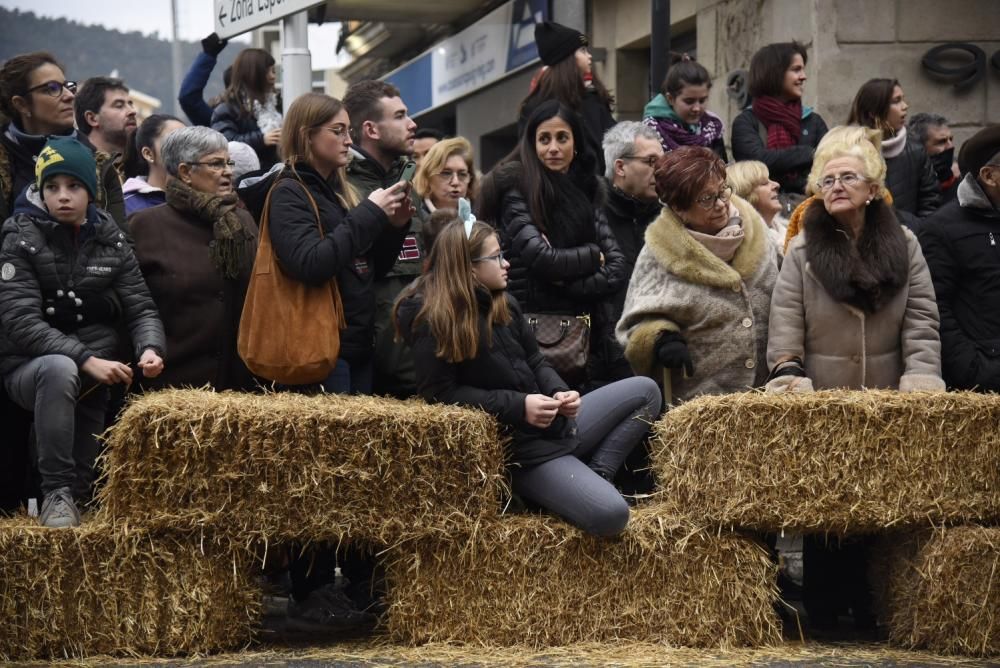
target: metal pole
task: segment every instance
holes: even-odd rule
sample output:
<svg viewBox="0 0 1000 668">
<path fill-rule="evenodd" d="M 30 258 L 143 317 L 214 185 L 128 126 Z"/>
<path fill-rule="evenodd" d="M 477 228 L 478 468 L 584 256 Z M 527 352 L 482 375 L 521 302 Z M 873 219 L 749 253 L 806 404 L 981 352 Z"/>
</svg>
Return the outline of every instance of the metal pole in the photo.
<svg viewBox="0 0 1000 668">
<path fill-rule="evenodd" d="M 286 17 L 282 21 L 282 96 L 284 109 L 287 110 L 292 102 L 301 95 L 312 91 L 311 55 L 308 46 L 307 12 L 303 11 Z"/>
<path fill-rule="evenodd" d="M 650 97 L 658 93 L 669 69 L 671 41 L 671 5 L 670 0 L 651 0 L 651 42 L 650 65 Z"/>
<path fill-rule="evenodd" d="M 182 117 L 182 111 L 178 99 L 181 82 L 181 57 L 179 27 L 177 0 L 171 0 L 172 35 L 171 52 L 171 69 L 172 75 L 173 97 L 172 106 L 174 115 L 178 117 Z"/>
</svg>

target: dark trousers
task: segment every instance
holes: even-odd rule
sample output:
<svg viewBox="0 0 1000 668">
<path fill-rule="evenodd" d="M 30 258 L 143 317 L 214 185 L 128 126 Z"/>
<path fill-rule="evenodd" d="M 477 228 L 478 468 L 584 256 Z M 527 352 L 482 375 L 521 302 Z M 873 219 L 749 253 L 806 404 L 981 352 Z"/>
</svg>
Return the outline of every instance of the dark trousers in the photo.
<svg viewBox="0 0 1000 668">
<path fill-rule="evenodd" d="M 605 536 L 617 535 L 625 528 L 629 517 L 629 505 L 611 482 L 627 456 L 644 438 L 661 410 L 661 393 L 655 381 L 646 377 L 633 377 L 607 385 L 583 396 L 577 419 L 578 449 L 574 452 L 526 469 L 514 468 L 511 472 L 513 489 L 516 494 L 555 513 L 588 533 Z"/>
<path fill-rule="evenodd" d="M 108 387 L 87 384 L 86 396 L 81 397 L 81 375 L 74 360 L 62 355 L 46 355 L 32 359 L 14 370 L 4 378 L 5 389 L 12 400 L 24 409 L 33 411 L 38 461 L 42 492 L 46 495 L 58 488 L 69 487 L 77 501 L 89 501 L 95 477 L 95 465 L 99 444 L 97 436 L 103 431 L 108 394 Z"/>
</svg>

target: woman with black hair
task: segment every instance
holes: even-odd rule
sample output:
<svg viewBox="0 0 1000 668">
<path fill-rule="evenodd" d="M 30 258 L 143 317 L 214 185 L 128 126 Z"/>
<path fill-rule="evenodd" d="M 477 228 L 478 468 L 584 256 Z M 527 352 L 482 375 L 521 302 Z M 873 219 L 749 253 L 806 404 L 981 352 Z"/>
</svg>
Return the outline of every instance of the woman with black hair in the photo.
<svg viewBox="0 0 1000 668">
<path fill-rule="evenodd" d="M 230 141 L 239 141 L 249 145 L 257 152 L 262 170 L 267 170 L 278 161 L 278 146 L 281 140 L 282 117 L 280 100 L 275 91 L 276 74 L 274 58 L 264 49 L 250 48 L 242 51 L 232 64 L 231 79 L 221 102 L 213 111 L 211 128 L 220 132 Z"/>
<path fill-rule="evenodd" d="M 592 58 L 588 48 L 589 41 L 585 35 L 573 29 L 553 22 L 546 21 L 535 25 L 535 38 L 540 58 L 546 67 L 533 82 L 532 90 L 521 104 L 518 122 L 519 135 L 523 134 L 529 117 L 543 101 L 555 100 L 582 116 L 584 136 L 591 152 L 596 156 L 595 173 L 603 175 L 605 168 L 602 147 L 603 136 L 615 123 L 612 113 L 614 99 L 592 68 Z"/>
<path fill-rule="evenodd" d="M 625 279 L 624 257 L 619 248 L 603 211 L 605 195 L 604 185 L 595 172 L 595 158 L 586 141 L 579 116 L 555 99 L 540 105 L 529 119 L 518 147 L 509 160 L 484 177 L 478 201 L 478 219 L 496 222 L 505 253 L 510 259 L 510 291 L 527 312 L 591 317 L 590 350 L 599 349 L 612 334 L 610 311 L 611 298 L 622 286 Z"/>
<path fill-rule="evenodd" d="M 805 68 L 807 57 L 806 48 L 797 42 L 767 44 L 756 52 L 751 60 L 749 71 L 749 90 L 753 103 L 737 116 L 733 123 L 731 144 L 734 160 L 756 160 L 764 163 L 768 168 L 770 175 L 779 183 L 782 193 L 800 195 L 804 192 L 815 149 L 827 130 L 826 122 L 810 107 L 802 104 L 803 87 L 806 80 Z M 786 214 L 791 212 L 786 206 Z"/>
<path fill-rule="evenodd" d="M 146 118 L 135 132 L 128 136 L 123 166 L 124 173 L 127 179 L 123 185 L 126 218 L 137 212 L 166 202 L 166 188 L 169 177 L 162 160 L 160 149 L 164 140 L 173 132 L 187 126 L 184 122 L 173 116 L 165 114 L 155 114 Z"/>
<path fill-rule="evenodd" d="M 725 163 L 727 159 L 724 138 L 724 128 L 722 120 L 706 108 L 708 98 L 712 83 L 710 74 L 704 67 L 686 54 L 674 54 L 674 59 L 659 93 L 645 106 L 643 123 L 658 132 L 664 151 L 669 152 L 681 146 L 701 146 L 712 149 Z"/>
<path fill-rule="evenodd" d="M 898 80 L 892 79 L 876 78 L 868 81 L 860 88 L 854 99 L 847 124 L 864 126 L 882 132 L 881 151 L 887 167 L 885 185 L 892 196 L 892 204 L 901 222 L 915 230 L 919 219 L 933 213 L 940 204 L 938 181 L 931 161 L 922 145 L 908 139 L 906 124 L 907 101 Z"/>
</svg>

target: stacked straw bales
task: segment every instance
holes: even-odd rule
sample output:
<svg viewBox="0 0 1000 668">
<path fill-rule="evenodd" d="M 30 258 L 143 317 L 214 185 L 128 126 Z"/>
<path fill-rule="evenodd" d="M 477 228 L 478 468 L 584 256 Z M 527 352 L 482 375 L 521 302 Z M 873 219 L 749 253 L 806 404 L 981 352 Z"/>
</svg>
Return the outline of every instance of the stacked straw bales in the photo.
<svg viewBox="0 0 1000 668">
<path fill-rule="evenodd" d="M 110 436 L 104 464 L 107 478 L 99 497 L 109 517 L 163 530 L 210 529 L 242 541 L 291 539 L 309 541 L 352 539 L 384 545 L 415 535 L 452 532 L 475 520 L 497 517 L 506 485 L 503 470 L 503 447 L 494 418 L 482 412 L 451 406 L 431 406 L 415 400 L 403 402 L 370 397 L 330 395 L 311 397 L 290 393 L 252 395 L 194 390 L 174 390 L 149 394 L 131 404 Z"/>
<path fill-rule="evenodd" d="M 625 533 L 614 540 L 589 536 L 552 517 L 514 516 L 470 525 L 462 535 L 418 540 L 395 549 L 387 569 L 390 583 L 388 629 L 393 638 L 409 644 L 443 641 L 495 646 L 520 645 L 542 647 L 582 642 L 629 640 L 689 646 L 756 646 L 781 642 L 780 624 L 775 613 L 774 567 L 764 549 L 756 541 L 731 533 L 712 534 L 671 519 L 664 509 L 653 504 L 637 508 Z"/>
<path fill-rule="evenodd" d="M 971 522 L 996 523 L 1000 518 L 1000 432 L 997 428 L 1000 397 L 973 393 L 922 393 L 825 391 L 805 394 L 768 394 L 757 392 L 699 398 L 673 409 L 658 423 L 653 446 L 653 464 L 663 491 L 662 499 L 679 515 L 698 524 L 733 526 L 769 531 L 860 533 L 902 527 Z"/>
<path fill-rule="evenodd" d="M 904 647 L 928 649 L 939 653 L 978 656 L 1000 656 L 1000 527 L 964 526 L 884 537 L 879 546 L 880 559 L 873 569 L 880 584 L 881 614 L 888 626 L 891 642 Z"/>
<path fill-rule="evenodd" d="M 260 596 L 251 579 L 248 560 L 201 537 L 176 537 L 157 534 L 140 529 L 114 528 L 99 520 L 89 520 L 77 529 L 45 529 L 24 517 L 0 521 L 0 650 L 0 661 L 77 657 L 99 654 L 151 654 L 167 656 L 240 648 L 248 643 L 259 616 Z"/>
</svg>

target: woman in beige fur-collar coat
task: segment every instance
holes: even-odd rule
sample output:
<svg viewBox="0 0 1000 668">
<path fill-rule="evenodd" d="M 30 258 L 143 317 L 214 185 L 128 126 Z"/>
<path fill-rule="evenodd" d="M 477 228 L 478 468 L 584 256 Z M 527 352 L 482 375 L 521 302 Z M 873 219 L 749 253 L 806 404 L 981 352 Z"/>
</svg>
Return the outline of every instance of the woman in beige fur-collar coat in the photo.
<svg viewBox="0 0 1000 668">
<path fill-rule="evenodd" d="M 765 356 L 771 294 L 777 275 L 780 257 L 761 217 L 747 202 L 734 196 L 726 180 L 725 165 L 710 150 L 699 147 L 682 147 L 662 157 L 655 172 L 658 194 L 665 205 L 659 217 L 648 228 L 627 293 L 623 314 L 615 332 L 635 373 L 661 379 L 663 369 L 671 369 L 673 399 L 683 401 L 699 395 L 731 393 L 762 385 L 767 375 Z"/>
<path fill-rule="evenodd" d="M 773 370 L 767 388 L 772 391 L 842 388 L 855 389 L 942 390 L 938 311 L 931 277 L 916 237 L 899 220 L 884 198 L 885 164 L 875 143 L 878 138 L 865 129 L 851 126 L 832 129 L 818 147 L 810 182 L 822 198 L 812 200 L 803 216 L 803 231 L 790 242 L 772 298 L 767 362 Z"/>
</svg>

